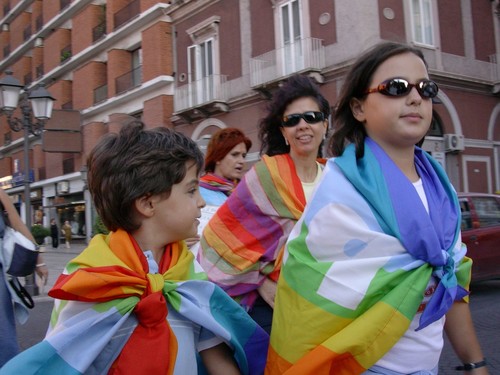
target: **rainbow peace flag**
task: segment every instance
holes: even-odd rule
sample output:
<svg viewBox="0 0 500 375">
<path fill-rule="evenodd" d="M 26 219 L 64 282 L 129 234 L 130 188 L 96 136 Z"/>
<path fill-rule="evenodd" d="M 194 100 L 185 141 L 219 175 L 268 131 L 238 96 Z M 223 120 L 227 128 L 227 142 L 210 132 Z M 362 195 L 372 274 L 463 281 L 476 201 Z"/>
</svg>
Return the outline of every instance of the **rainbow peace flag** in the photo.
<svg viewBox="0 0 500 375">
<path fill-rule="evenodd" d="M 454 301 L 466 299 L 472 261 L 465 256 L 465 247 L 460 241 L 460 212 L 455 192 L 439 165 L 420 149 L 416 150 L 415 162 L 426 192 L 430 213 L 427 212 L 412 184 L 372 140 L 365 142 L 365 157 L 356 159 L 354 146 L 349 146 L 341 157 L 329 160 L 320 184 L 290 236 L 278 285 L 266 374 L 361 374 L 375 364 L 405 333 L 416 314 L 431 276 L 437 279 L 438 286 L 420 318 L 420 329 L 441 318 Z"/>
<path fill-rule="evenodd" d="M 203 232 L 200 242 L 199 261 L 209 278 L 220 286 L 231 296 L 235 298 L 245 307 L 251 307 L 258 295 L 257 290 L 267 277 L 276 281 L 280 272 L 283 249 L 290 232 L 302 213 L 306 202 L 301 182 L 297 175 L 293 161 L 288 154 L 272 156 L 265 156 L 248 171 L 230 196 L 209 221 Z"/>
</svg>

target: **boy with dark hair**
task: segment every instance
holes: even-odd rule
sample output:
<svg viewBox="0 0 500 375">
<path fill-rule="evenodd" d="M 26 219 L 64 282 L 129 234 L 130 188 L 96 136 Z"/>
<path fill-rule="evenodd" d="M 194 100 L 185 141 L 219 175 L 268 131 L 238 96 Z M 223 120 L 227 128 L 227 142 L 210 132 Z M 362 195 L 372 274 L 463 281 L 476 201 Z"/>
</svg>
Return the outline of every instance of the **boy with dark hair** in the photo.
<svg viewBox="0 0 500 375">
<path fill-rule="evenodd" d="M 111 233 L 94 237 L 85 251 L 70 262 L 49 294 L 56 300 L 48 333 L 45 340 L 13 359 L 0 373 L 43 374 L 47 373 L 170 374 L 196 374 L 205 371 L 211 374 L 261 374 L 265 365 L 268 337 L 226 293 L 208 281 L 183 240 L 196 234 L 201 210 L 205 203 L 198 191 L 198 177 L 203 164 L 203 157 L 195 142 L 181 134 L 166 128 L 144 129 L 142 123 L 134 122 L 122 128 L 120 134 L 109 134 L 98 143 L 88 157 L 88 183 L 98 214 Z"/>
</svg>

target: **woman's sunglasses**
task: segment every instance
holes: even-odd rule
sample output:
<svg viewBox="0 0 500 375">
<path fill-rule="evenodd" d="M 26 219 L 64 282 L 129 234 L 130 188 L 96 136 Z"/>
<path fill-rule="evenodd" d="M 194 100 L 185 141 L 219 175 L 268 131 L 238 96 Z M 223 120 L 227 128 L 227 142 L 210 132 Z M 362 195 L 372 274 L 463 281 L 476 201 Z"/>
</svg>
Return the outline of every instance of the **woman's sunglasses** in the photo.
<svg viewBox="0 0 500 375">
<path fill-rule="evenodd" d="M 287 127 L 292 127 L 297 125 L 300 121 L 300 119 L 304 119 L 308 124 L 314 124 L 319 122 L 324 121 L 325 116 L 322 112 L 314 111 L 309 111 L 301 114 L 297 113 L 298 114 L 291 114 L 287 115 L 282 118 L 282 126 Z"/>
<path fill-rule="evenodd" d="M 414 84 L 409 83 L 407 80 L 400 78 L 394 78 L 385 81 L 380 84 L 375 88 L 368 89 L 365 93 L 366 94 L 377 92 L 387 96 L 398 97 L 404 96 L 408 95 L 413 87 L 415 87 L 417 91 L 423 99 L 430 99 L 436 97 L 438 93 L 439 89 L 437 83 L 431 80 L 425 79 L 418 82 Z"/>
</svg>

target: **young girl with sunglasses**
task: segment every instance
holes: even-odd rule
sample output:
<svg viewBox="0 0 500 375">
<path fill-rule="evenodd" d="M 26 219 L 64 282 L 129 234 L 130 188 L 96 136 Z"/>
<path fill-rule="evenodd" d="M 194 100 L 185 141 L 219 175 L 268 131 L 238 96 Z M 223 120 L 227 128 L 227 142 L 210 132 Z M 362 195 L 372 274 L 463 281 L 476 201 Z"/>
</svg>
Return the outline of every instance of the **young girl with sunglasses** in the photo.
<svg viewBox="0 0 500 375">
<path fill-rule="evenodd" d="M 335 157 L 329 160 L 316 191 L 289 237 L 279 281 L 266 374 L 437 374 L 444 329 L 463 364 L 456 368 L 470 374 L 487 374 L 486 362 L 475 334 L 467 301 L 471 262 L 465 255 L 466 249 L 460 238 L 460 210 L 455 191 L 439 164 L 415 145 L 428 131 L 432 118 L 432 99 L 438 95 L 438 85 L 430 79 L 422 52 L 410 46 L 390 42 L 378 45 L 360 56 L 347 75 L 334 118 L 335 130 L 329 148 Z"/>
<path fill-rule="evenodd" d="M 209 221 L 202 234 L 198 256 L 210 279 L 219 285 L 249 311 L 250 316 L 269 333 L 271 327 L 276 284 L 281 266 L 281 257 L 288 235 L 301 214 L 308 199 L 321 176 L 323 160 L 318 160 L 322 143 L 328 127 L 329 104 L 320 93 L 318 88 L 308 77 L 297 75 L 292 77 L 273 95 L 266 117 L 260 122 L 260 134 L 262 160 L 255 164 L 245 175 L 234 191 Z"/>
</svg>

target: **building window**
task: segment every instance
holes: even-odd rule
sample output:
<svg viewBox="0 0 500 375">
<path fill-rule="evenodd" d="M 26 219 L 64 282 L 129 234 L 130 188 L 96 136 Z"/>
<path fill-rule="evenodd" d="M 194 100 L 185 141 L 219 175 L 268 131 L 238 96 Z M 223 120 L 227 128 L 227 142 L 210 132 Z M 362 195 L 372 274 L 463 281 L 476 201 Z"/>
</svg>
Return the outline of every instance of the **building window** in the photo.
<svg viewBox="0 0 500 375">
<path fill-rule="evenodd" d="M 193 44 L 187 48 L 188 59 L 188 96 L 190 106 L 197 105 L 214 99 L 219 96 L 223 80 L 220 74 L 219 62 L 218 35 L 218 27 L 220 20 L 219 16 L 214 16 L 186 31 L 191 37 Z"/>
<path fill-rule="evenodd" d="M 142 83 L 142 48 L 139 48 L 131 52 L 132 59 L 131 63 L 132 67 L 132 82 L 134 88 Z"/>
<path fill-rule="evenodd" d="M 412 28 L 413 38 L 414 42 L 426 45 L 433 46 L 434 44 L 434 34 L 433 21 L 432 4 L 432 0 L 411 0 L 411 10 Z"/>
<path fill-rule="evenodd" d="M 301 19 L 300 0 L 293 0 L 283 3 L 280 7 L 280 27 L 282 42 L 281 48 L 284 73 L 286 75 L 301 70 L 303 67 L 303 49 L 302 43 L 303 35 Z"/>
<path fill-rule="evenodd" d="M 131 70 L 115 79 L 116 90 L 116 94 L 120 94 L 127 91 L 132 89 L 138 86 L 142 83 L 142 48 L 137 49 L 130 52 L 131 61 L 130 59 Z"/>
</svg>

